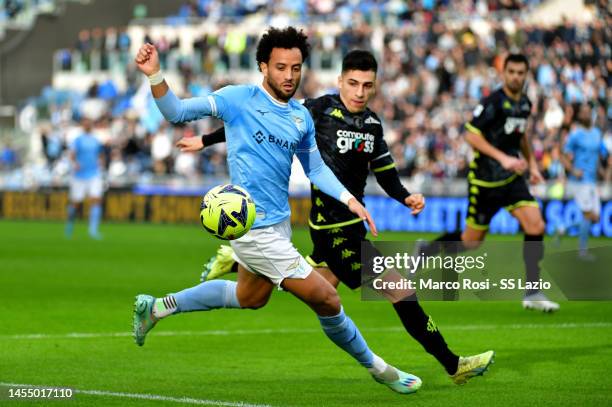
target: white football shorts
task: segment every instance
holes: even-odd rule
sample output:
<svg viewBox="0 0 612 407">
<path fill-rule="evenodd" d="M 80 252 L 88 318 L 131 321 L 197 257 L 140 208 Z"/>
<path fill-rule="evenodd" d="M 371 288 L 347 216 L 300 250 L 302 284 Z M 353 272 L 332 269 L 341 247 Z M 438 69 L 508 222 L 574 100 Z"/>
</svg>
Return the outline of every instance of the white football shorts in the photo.
<svg viewBox="0 0 612 407">
<path fill-rule="evenodd" d="M 578 206 L 582 212 L 592 212 L 597 215 L 599 215 L 601 210 L 601 202 L 597 187 L 595 184 L 585 183 L 575 185 L 575 190 L 574 198 Z"/>
<path fill-rule="evenodd" d="M 234 251 L 233 258 L 241 265 L 254 274 L 264 276 L 280 288 L 282 281 L 287 278 L 304 279 L 311 273 L 312 268 L 291 242 L 291 229 L 290 220 L 288 219 L 280 223 L 267 227 L 250 230 L 246 235 L 230 242 Z"/>
<path fill-rule="evenodd" d="M 82 202 L 87 197 L 97 199 L 101 199 L 103 192 L 103 184 L 101 176 L 97 176 L 89 179 L 81 179 L 73 177 L 70 182 L 70 187 L 69 198 L 71 202 Z"/>
</svg>

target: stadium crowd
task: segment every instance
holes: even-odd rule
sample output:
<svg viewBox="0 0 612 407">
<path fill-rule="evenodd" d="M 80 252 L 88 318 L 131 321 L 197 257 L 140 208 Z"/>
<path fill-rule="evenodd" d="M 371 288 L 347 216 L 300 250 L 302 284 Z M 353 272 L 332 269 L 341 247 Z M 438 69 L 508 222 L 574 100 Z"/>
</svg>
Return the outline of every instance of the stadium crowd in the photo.
<svg viewBox="0 0 612 407">
<path fill-rule="evenodd" d="M 501 1 L 497 2 L 459 1 L 452 5 L 459 18 L 441 21 L 449 1 L 398 2 L 404 6 L 393 9 L 394 2 L 310 1 L 277 3 L 303 5 L 305 12 L 325 15 L 332 5 L 337 21 L 350 21 L 338 35 L 309 30 L 313 49 L 318 51 L 317 67 L 335 68 L 332 58 L 354 48 L 372 49 L 379 59 L 378 94 L 370 107 L 383 119 L 387 140 L 401 175 L 431 179 L 463 177 L 467 174 L 471 151 L 462 137 L 463 125 L 480 99 L 500 83 L 499 74 L 504 55 L 513 50 L 521 50 L 529 56 L 531 68 L 526 92 L 533 103 L 533 119 L 530 124 L 533 147 L 543 174 L 552 179 L 564 177 L 559 158 L 560 148 L 572 127 L 577 105 L 585 101 L 593 104 L 597 126 L 603 130 L 608 148 L 612 152 L 611 120 L 612 16 L 604 13 L 590 25 L 574 24 L 567 21 L 553 27 L 529 24 L 512 14 L 486 20 L 481 17 L 502 9 L 532 6 L 540 2 Z M 61 69 L 72 70 L 74 54 L 83 61 L 90 52 L 99 52 L 102 69 L 114 69 L 112 60 L 121 64 L 130 85 L 126 92 L 119 92 L 111 80 L 92 85 L 85 95 L 69 95 L 48 88 L 37 102 L 50 120 L 41 126 L 41 144 L 47 165 L 58 178 L 68 171 L 66 147 L 78 131 L 79 114 L 98 118 L 95 131 L 107 147 L 107 166 L 109 179 L 146 174 L 176 174 L 187 177 L 226 174 L 225 149 L 221 144 L 198 155 L 181 153 L 172 148 L 174 141 L 187 134 L 198 135 L 222 124 L 209 119 L 181 127 L 173 127 L 164 122 L 151 103 L 146 84 L 130 64 L 130 39 L 126 30 L 109 28 L 80 33 L 75 48 L 61 54 Z M 174 57 L 181 45 L 177 39 L 144 37 L 157 45 L 163 65 L 167 67 L 173 59 L 184 83 L 184 95 L 202 95 L 225 84 L 221 81 L 210 81 L 213 74 L 227 72 L 231 64 L 254 70 L 252 50 L 258 35 L 232 34 L 231 28 L 223 33 L 196 38 L 192 45 L 198 58 L 186 60 Z M 299 97 L 313 97 L 332 91 L 332 84 L 322 84 L 315 68 L 304 75 Z M 218 1 L 188 1 L 177 15 L 185 17 L 210 16 Z M 370 21 L 361 8 L 369 6 L 393 12 L 397 19 L 392 27 Z M 238 18 L 244 14 L 266 11 L 265 1 L 232 1 L 236 15 L 224 17 Z M 612 166 L 608 166 L 601 178 L 612 182 Z M 123 56 L 115 59 L 103 57 L 117 52 Z M 81 69 L 92 69 L 87 62 Z"/>
</svg>

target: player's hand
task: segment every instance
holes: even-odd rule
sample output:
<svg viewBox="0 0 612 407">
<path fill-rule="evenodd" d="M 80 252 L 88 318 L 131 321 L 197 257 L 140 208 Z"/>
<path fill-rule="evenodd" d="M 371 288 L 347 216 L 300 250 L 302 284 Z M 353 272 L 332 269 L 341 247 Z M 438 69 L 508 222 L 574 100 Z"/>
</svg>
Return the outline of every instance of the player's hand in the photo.
<svg viewBox="0 0 612 407">
<path fill-rule="evenodd" d="M 545 182 L 544 178 L 537 167 L 538 166 L 534 166 L 530 168 L 530 177 L 529 182 L 532 184 L 536 184 Z"/>
<path fill-rule="evenodd" d="M 425 207 L 425 200 L 424 195 L 416 193 L 418 194 L 412 194 L 406 198 L 404 202 L 406 206 L 412 209 L 411 213 L 412 215 L 416 215 L 422 211 Z"/>
<path fill-rule="evenodd" d="M 192 137 L 183 137 L 176 143 L 176 147 L 180 149 L 181 152 L 196 152 L 202 150 L 204 147 L 201 137 L 197 137 L 190 136 Z"/>
<path fill-rule="evenodd" d="M 139 70 L 148 76 L 152 75 L 160 70 L 160 65 L 158 53 L 154 45 L 148 43 L 144 43 L 140 48 L 135 58 L 135 62 Z"/>
<path fill-rule="evenodd" d="M 367 222 L 371 232 L 374 237 L 378 235 L 376 227 L 374 222 L 371 216 L 367 210 L 356 198 L 352 197 L 348 202 L 348 207 L 350 211 L 358 216 Z"/>
<path fill-rule="evenodd" d="M 583 171 L 579 169 L 574 169 L 572 172 L 575 178 L 580 179 L 581 179 L 583 175 Z"/>
<path fill-rule="evenodd" d="M 520 174 L 524 173 L 528 166 L 526 161 L 523 159 L 511 156 L 505 155 L 500 161 L 500 163 L 504 169 Z"/>
</svg>

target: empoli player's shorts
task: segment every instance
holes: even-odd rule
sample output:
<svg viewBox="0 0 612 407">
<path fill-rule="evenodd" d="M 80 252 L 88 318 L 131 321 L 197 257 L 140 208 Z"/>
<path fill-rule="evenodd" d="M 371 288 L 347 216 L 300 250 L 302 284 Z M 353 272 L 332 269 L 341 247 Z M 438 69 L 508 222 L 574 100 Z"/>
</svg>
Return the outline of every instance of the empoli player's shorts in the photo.
<svg viewBox="0 0 612 407">
<path fill-rule="evenodd" d="M 314 246 L 312 254 L 306 258 L 312 267 L 329 267 L 339 280 L 351 289 L 356 289 L 362 285 L 362 261 L 366 261 L 368 269 L 373 257 L 381 254 L 366 237 L 367 231 L 362 221 L 354 224 L 338 228 L 328 228 L 316 229 L 310 226 L 310 233 Z M 367 245 L 366 251 L 367 259 L 362 256 L 362 244 Z"/>
<path fill-rule="evenodd" d="M 480 230 L 488 230 L 491 220 L 501 207 L 511 211 L 519 207 L 526 206 L 540 207 L 529 191 L 526 181 L 521 177 L 516 177 L 512 181 L 505 185 L 494 187 L 486 187 L 474 185 L 472 182 L 468 183 L 468 199 L 469 203 L 466 224 L 473 229 Z"/>
</svg>

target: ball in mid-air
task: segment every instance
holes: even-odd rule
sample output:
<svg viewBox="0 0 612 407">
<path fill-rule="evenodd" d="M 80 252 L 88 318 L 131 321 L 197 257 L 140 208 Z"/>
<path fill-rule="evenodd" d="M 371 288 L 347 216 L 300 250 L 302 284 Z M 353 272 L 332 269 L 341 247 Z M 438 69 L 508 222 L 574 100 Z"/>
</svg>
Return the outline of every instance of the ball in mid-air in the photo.
<svg viewBox="0 0 612 407">
<path fill-rule="evenodd" d="M 200 219 L 203 226 L 207 231 L 216 237 L 223 240 L 231 240 L 238 239 L 249 231 L 255 220 L 256 212 L 255 204 L 247 191 L 241 187 L 231 184 L 226 184 L 215 187 L 208 191 L 204 197 L 201 204 Z"/>
</svg>

